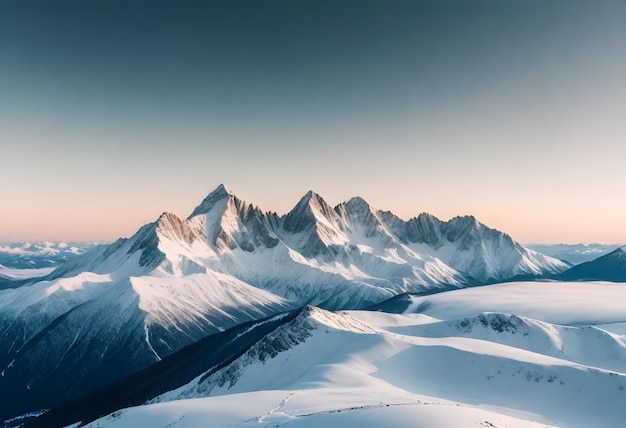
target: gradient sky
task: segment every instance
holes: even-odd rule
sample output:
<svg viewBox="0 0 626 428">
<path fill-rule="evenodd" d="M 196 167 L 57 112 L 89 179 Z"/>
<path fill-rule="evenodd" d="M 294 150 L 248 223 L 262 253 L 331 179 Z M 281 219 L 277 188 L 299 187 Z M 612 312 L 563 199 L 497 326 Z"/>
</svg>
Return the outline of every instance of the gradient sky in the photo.
<svg viewBox="0 0 626 428">
<path fill-rule="evenodd" d="M 111 240 L 128 235 L 166 210 L 185 218 L 210 190 L 223 183 L 238 196 L 265 209 L 286 213 L 309 188 L 315 190 L 333 205 L 356 195 L 406 218 L 427 211 L 445 220 L 467 213 L 523 242 L 626 242 L 626 1 L 527 0 L 523 1 L 236 0 L 208 1 L 1 0 L 0 5 L 0 241 L 45 240 Z"/>
</svg>

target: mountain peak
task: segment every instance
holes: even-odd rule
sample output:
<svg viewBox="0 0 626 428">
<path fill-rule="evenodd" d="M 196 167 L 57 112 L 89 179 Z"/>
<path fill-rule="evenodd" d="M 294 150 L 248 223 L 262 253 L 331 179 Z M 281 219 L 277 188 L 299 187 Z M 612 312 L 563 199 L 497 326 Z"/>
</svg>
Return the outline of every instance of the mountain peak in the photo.
<svg viewBox="0 0 626 428">
<path fill-rule="evenodd" d="M 437 221 L 441 221 L 435 216 L 427 212 L 423 212 L 418 215 L 417 219 L 419 219 L 422 221 L 431 221 L 429 222 Z"/>
<path fill-rule="evenodd" d="M 172 221 L 173 219 L 177 220 L 181 220 L 173 213 L 165 211 L 158 217 L 157 222 L 158 223 L 160 223 L 166 221 Z"/>
<path fill-rule="evenodd" d="M 613 257 L 618 259 L 621 260 L 626 260 L 626 246 L 622 246 L 617 248 L 612 252 L 607 255 L 612 255 Z"/>
<path fill-rule="evenodd" d="M 355 196 L 343 204 L 351 211 L 361 211 L 365 210 L 370 209 L 370 205 L 361 197 L 359 196 Z"/>
<path fill-rule="evenodd" d="M 320 195 L 310 189 L 299 201 L 294 208 L 288 215 L 292 213 L 299 212 L 306 210 L 318 211 L 320 210 L 325 211 L 329 209 L 332 210 L 328 204 Z"/>
<path fill-rule="evenodd" d="M 292 233 L 297 233 L 302 231 L 312 225 L 322 223 L 328 228 L 340 227 L 342 221 L 333 209 L 323 198 L 313 191 L 308 191 L 291 211 L 285 216 L 284 225 L 285 230 Z"/>
<path fill-rule="evenodd" d="M 224 184 L 220 184 L 206 197 L 209 198 L 220 198 L 218 199 L 224 198 L 229 196 L 233 196 L 233 194 Z"/>
<path fill-rule="evenodd" d="M 335 210 L 345 223 L 354 230 L 355 227 L 367 229 L 366 236 L 372 236 L 384 228 L 381 223 L 380 219 L 370 205 L 362 198 L 357 196 L 350 199 L 336 206 Z"/>
<path fill-rule="evenodd" d="M 220 183 L 212 193 L 227 193 L 225 194 L 231 193 L 223 183 Z"/>
<path fill-rule="evenodd" d="M 201 204 L 197 206 L 189 217 L 190 218 L 201 214 L 205 214 L 212 210 L 216 203 L 226 198 L 234 196 L 232 192 L 227 189 L 224 184 L 220 184 L 217 188 L 210 193 L 208 195 L 201 203 Z"/>
<path fill-rule="evenodd" d="M 309 190 L 301 199 L 298 204 L 298 205 L 303 204 L 312 204 L 310 203 L 318 204 L 325 203 L 325 202 L 321 196 L 317 193 L 311 190 Z"/>
<path fill-rule="evenodd" d="M 479 229 L 482 225 L 476 218 L 475 216 L 471 215 L 465 215 L 463 216 L 457 216 L 451 219 L 448 223 L 448 227 L 452 229 L 468 230 L 475 229 Z"/>
</svg>

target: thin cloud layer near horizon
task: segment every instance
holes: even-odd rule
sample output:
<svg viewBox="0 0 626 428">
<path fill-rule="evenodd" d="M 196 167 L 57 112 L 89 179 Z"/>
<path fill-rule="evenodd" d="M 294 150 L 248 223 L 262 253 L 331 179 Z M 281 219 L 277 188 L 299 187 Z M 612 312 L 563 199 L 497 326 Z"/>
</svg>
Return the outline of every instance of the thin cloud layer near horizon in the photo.
<svg viewBox="0 0 626 428">
<path fill-rule="evenodd" d="M 128 236 L 166 210 L 185 218 L 218 183 L 263 209 L 286 214 L 310 188 L 334 205 L 358 195 L 378 209 L 390 210 L 406 219 L 425 211 L 444 219 L 470 214 L 523 242 L 626 242 L 626 167 L 626 3 L 622 1 L 396 1 L 341 0 L 203 1 L 8 1 L 0 3 L 0 242 L 46 240 L 91 241 Z"/>
</svg>

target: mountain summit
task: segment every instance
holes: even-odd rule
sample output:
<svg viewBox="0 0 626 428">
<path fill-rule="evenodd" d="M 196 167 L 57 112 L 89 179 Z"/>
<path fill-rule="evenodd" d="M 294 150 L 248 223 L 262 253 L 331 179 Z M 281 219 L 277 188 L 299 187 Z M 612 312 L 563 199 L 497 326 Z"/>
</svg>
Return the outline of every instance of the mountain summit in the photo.
<svg viewBox="0 0 626 428">
<path fill-rule="evenodd" d="M 220 184 L 214 191 L 210 192 L 204 200 L 196 207 L 192 213 L 188 218 L 191 218 L 201 214 L 205 214 L 211 211 L 214 206 L 220 201 L 235 195 L 228 191 L 224 184 Z"/>
</svg>

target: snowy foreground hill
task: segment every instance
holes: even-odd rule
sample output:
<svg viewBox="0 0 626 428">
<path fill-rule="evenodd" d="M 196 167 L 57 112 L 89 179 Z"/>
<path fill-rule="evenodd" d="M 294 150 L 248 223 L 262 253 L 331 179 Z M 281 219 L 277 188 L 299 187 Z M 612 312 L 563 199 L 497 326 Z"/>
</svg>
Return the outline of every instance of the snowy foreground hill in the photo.
<svg viewBox="0 0 626 428">
<path fill-rule="evenodd" d="M 406 221 L 387 211 L 377 210 L 358 197 L 332 208 L 318 195 L 309 191 L 287 215 L 264 212 L 219 186 L 185 220 L 167 212 L 131 237 L 97 247 L 64 263 L 45 277 L 12 289 L 0 290 L 0 420 L 52 407 L 64 401 L 75 399 L 144 368 L 205 337 L 245 323 L 309 305 L 329 310 L 366 308 L 400 294 L 430 292 L 518 278 L 558 274 L 567 268 L 567 264 L 523 247 L 506 234 L 483 225 L 473 217 L 458 217 L 446 222 L 425 213 Z"/>
<path fill-rule="evenodd" d="M 276 327 L 229 364 L 197 375 L 193 380 L 168 391 L 156 392 L 146 405 L 116 411 L 87 425 L 94 428 L 153 427 L 314 427 L 325 426 L 394 427 L 621 427 L 626 419 L 626 314 L 626 286 L 612 283 L 521 283 L 492 285 L 412 298 L 406 313 L 396 314 L 368 311 L 327 311 L 309 306 Z M 174 375 L 155 372 L 153 377 Z"/>
</svg>

